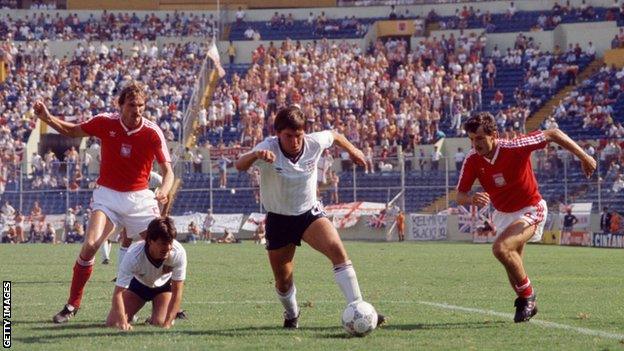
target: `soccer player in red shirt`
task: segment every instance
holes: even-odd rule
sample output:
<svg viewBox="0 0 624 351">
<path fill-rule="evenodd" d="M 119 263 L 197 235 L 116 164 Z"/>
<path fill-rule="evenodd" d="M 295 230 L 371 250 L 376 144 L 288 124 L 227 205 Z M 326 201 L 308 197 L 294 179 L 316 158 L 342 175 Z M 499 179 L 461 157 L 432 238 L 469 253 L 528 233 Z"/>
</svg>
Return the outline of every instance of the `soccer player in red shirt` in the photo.
<svg viewBox="0 0 624 351">
<path fill-rule="evenodd" d="M 152 220 L 160 215 L 159 204 L 164 205 L 174 180 L 170 157 L 163 133 L 157 125 L 143 117 L 146 97 L 143 86 L 136 82 L 131 82 L 122 89 L 118 101 L 121 113 L 106 113 L 98 115 L 87 121 L 79 124 L 70 123 L 51 115 L 44 103 L 39 101 L 34 104 L 34 111 L 39 118 L 61 134 L 72 137 L 96 136 L 102 141 L 100 175 L 93 196 L 92 213 L 82 248 L 74 266 L 69 298 L 63 309 L 52 318 L 55 323 L 66 323 L 79 309 L 85 285 L 90 278 L 98 249 L 108 238 L 116 227 L 124 227 L 129 238 L 135 240 L 144 236 L 148 225 Z M 155 158 L 159 164 L 164 177 L 162 185 L 155 193 L 148 189 L 148 179 Z M 120 249 L 120 263 L 128 247 Z"/>
<path fill-rule="evenodd" d="M 562 131 L 555 129 L 536 131 L 512 140 L 498 139 L 498 132 L 494 118 L 488 113 L 482 113 L 472 117 L 465 122 L 464 126 L 473 148 L 464 161 L 459 178 L 457 200 L 458 204 L 484 206 L 491 202 L 495 210 L 493 217 L 493 226 L 496 233 L 496 238 L 492 248 L 494 255 L 505 267 L 510 282 L 518 296 L 515 302 L 516 311 L 514 322 L 525 322 L 537 313 L 535 292 L 524 268 L 523 253 L 526 243 L 530 241 L 540 241 L 547 212 L 547 207 L 538 190 L 537 182 L 531 166 L 530 158 L 532 151 L 545 147 L 550 142 L 555 142 L 579 158 L 584 174 L 589 178 L 596 169 L 596 161 Z M 477 178 L 485 191 L 469 194 L 473 184 Z"/>
</svg>

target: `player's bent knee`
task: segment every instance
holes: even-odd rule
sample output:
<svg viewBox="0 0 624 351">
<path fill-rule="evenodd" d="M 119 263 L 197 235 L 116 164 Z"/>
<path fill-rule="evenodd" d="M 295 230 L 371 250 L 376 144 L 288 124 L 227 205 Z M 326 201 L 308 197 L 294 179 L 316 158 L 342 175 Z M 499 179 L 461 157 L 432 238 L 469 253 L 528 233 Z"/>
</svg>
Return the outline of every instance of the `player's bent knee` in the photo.
<svg viewBox="0 0 624 351">
<path fill-rule="evenodd" d="M 495 257 L 499 259 L 500 260 L 505 260 L 508 256 L 511 250 L 505 243 L 501 241 L 502 242 L 495 242 L 492 247 L 492 251 Z"/>
<path fill-rule="evenodd" d="M 81 253 L 84 259 L 90 259 L 96 254 L 99 249 L 99 243 L 95 240 L 88 238 L 83 244 L 82 248 Z"/>
</svg>

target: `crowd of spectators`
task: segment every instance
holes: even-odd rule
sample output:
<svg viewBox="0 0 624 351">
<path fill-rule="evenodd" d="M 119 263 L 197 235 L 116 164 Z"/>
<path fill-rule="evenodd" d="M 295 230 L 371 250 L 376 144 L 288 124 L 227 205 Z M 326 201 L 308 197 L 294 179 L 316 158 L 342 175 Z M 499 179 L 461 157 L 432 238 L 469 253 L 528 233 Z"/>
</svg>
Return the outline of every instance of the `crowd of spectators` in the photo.
<svg viewBox="0 0 624 351">
<path fill-rule="evenodd" d="M 363 148 L 369 144 L 381 150 L 394 148 L 401 144 L 408 153 L 418 144 L 433 142 L 441 137 L 440 121 L 456 112 L 465 113 L 481 106 L 481 74 L 483 67 L 481 60 L 486 37 L 469 36 L 462 34 L 459 38 L 452 35 L 420 41 L 410 52 L 404 40 L 375 41 L 365 53 L 357 46 L 344 42 L 334 43 L 324 40 L 304 45 L 288 40 L 280 46 L 259 47 L 252 53 L 253 65 L 243 77 L 234 76 L 231 83 L 223 83 L 215 94 L 204 121 L 200 117 L 200 125 L 205 125 L 207 131 L 221 133 L 226 129 L 235 128 L 240 131 L 240 140 L 233 141 L 233 145 L 251 146 L 271 134 L 276 111 L 287 104 L 299 104 L 308 117 L 307 132 L 333 128 L 343 133 L 359 147 Z M 237 124 L 234 120 L 234 115 L 241 115 Z"/>
<path fill-rule="evenodd" d="M 84 239 L 85 230 L 91 214 L 91 209 L 77 205 L 68 209 L 66 214 L 62 217 L 57 216 L 51 221 L 42 210 L 38 201 L 34 202 L 30 213 L 21 213 L 20 210 L 16 210 L 9 201 L 4 201 L 0 209 L 0 235 L 2 243 L 52 243 L 50 244 L 82 242 Z"/>
<path fill-rule="evenodd" d="M 605 138 L 614 138 L 618 139 L 624 137 L 624 128 L 621 123 L 614 120 L 614 104 L 623 98 L 621 91 L 624 83 L 624 69 L 618 69 L 613 66 L 604 65 L 599 71 L 580 84 L 580 86 L 565 97 L 558 106 L 556 106 L 551 116 L 546 122 L 545 128 L 569 122 L 582 121 L 582 130 L 600 130 Z"/>
<path fill-rule="evenodd" d="M 217 22 L 213 14 L 198 14 L 175 11 L 171 13 L 166 13 L 162 18 L 153 13 L 140 17 L 135 13 L 122 12 L 114 13 L 104 10 L 99 17 L 91 13 L 87 19 L 80 19 L 77 13 L 67 12 L 67 15 L 63 15 L 59 12 L 53 13 L 46 11 L 18 18 L 10 14 L 0 15 L 0 36 L 7 37 L 20 41 L 41 40 L 71 40 L 82 39 L 90 41 L 131 40 L 155 40 L 157 36 L 172 37 L 188 36 L 201 37 L 210 37 L 218 34 Z"/>
<path fill-rule="evenodd" d="M 460 8 L 456 8 L 454 14 L 449 16 L 441 16 L 432 8 L 427 17 L 427 23 L 437 23 L 441 29 L 454 29 L 483 28 L 488 32 L 495 32 L 500 27 L 504 27 L 513 21 L 532 21 L 526 24 L 531 31 L 552 30 L 562 22 L 580 22 L 600 20 L 609 21 L 618 21 L 624 19 L 624 4 L 619 0 L 614 0 L 611 6 L 604 8 L 598 8 L 582 0 L 576 7 L 568 0 L 561 4 L 556 1 L 549 11 L 537 11 L 525 12 L 525 17 L 519 19 L 520 13 L 514 1 L 510 2 L 506 10 L 502 13 L 492 13 L 488 10 L 484 11 L 471 5 L 465 5 Z"/>
<path fill-rule="evenodd" d="M 71 57 L 58 58 L 51 56 L 46 43 L 34 41 L 30 42 L 13 42 L 2 47 L 2 53 L 9 57 L 10 72 L 0 91 L 0 193 L 4 191 L 6 184 L 18 181 L 20 164 L 24 159 L 25 142 L 36 123 L 31 110 L 37 99 L 48 101 L 52 113 L 73 122 L 80 122 L 102 112 L 116 111 L 116 99 L 118 88 L 130 80 L 144 81 L 147 96 L 145 116 L 159 125 L 168 141 L 178 140 L 181 132 L 182 114 L 192 93 L 199 69 L 199 64 L 207 49 L 207 45 L 190 42 L 185 44 L 173 43 L 166 44 L 160 49 L 152 43 L 135 42 L 125 54 L 119 45 L 108 47 L 104 42 L 83 42 L 78 44 Z M 34 189 L 68 187 L 72 190 L 90 182 L 83 173 L 89 168 L 83 166 L 92 160 L 78 159 L 74 162 L 69 161 L 71 169 L 60 171 L 65 155 L 46 154 L 33 156 L 31 162 L 36 163 L 39 159 L 46 168 L 40 167 L 42 172 L 33 172 L 32 185 Z M 89 144 L 91 148 L 97 148 L 98 142 L 91 140 Z"/>
</svg>

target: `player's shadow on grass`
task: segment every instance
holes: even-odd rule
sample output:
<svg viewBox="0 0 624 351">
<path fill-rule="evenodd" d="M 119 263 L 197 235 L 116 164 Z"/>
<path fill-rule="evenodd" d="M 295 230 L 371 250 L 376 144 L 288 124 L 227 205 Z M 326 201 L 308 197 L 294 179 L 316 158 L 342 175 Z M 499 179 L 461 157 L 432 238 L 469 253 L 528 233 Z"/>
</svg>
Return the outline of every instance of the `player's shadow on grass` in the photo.
<svg viewBox="0 0 624 351">
<path fill-rule="evenodd" d="M 391 324 L 383 327 L 382 329 L 395 330 L 425 330 L 448 329 L 478 329 L 495 328 L 501 326 L 499 325 L 510 323 L 505 321 L 483 321 L 479 322 L 473 321 L 469 321 L 467 322 L 437 323 L 429 323 L 407 324 Z"/>
<path fill-rule="evenodd" d="M 274 335 L 278 334 L 283 335 L 291 333 L 296 336 L 299 333 L 306 334 L 306 332 L 313 332 L 315 337 L 328 338 L 337 338 L 342 339 L 350 337 L 338 326 L 326 327 L 311 327 L 301 326 L 300 329 L 294 330 L 287 330 L 279 326 L 249 326 L 251 327 L 236 328 L 221 330 L 213 330 L 208 332 L 209 334 L 230 337 L 252 336 L 263 335 Z M 189 335 L 202 334 L 206 332 L 190 331 L 186 332 L 181 332 Z"/>
<path fill-rule="evenodd" d="M 55 284 L 67 284 L 71 282 L 66 280 L 64 281 L 13 281 L 11 282 L 15 285 L 36 285 Z"/>
<path fill-rule="evenodd" d="M 155 328 L 147 330 L 139 330 L 135 329 L 129 332 L 125 332 L 105 327 L 101 324 L 88 324 L 79 326 L 75 325 L 64 327 L 59 330 L 68 331 L 67 333 L 27 337 L 13 337 L 13 340 L 20 343 L 29 344 L 54 344 L 58 340 L 78 338 L 119 337 L 131 337 L 144 336 L 163 337 L 163 330 L 159 328 Z M 98 330 L 101 332 L 78 333 L 70 331 L 73 330 L 91 328 L 94 330 Z M 201 334 L 214 334 L 209 332 L 204 332 Z M 47 330 L 55 329 L 53 327 Z"/>
<path fill-rule="evenodd" d="M 90 329 L 100 329 L 105 328 L 105 324 L 103 321 L 101 322 L 82 323 L 62 324 L 54 324 L 46 320 L 47 321 L 40 321 L 37 323 L 41 324 L 45 324 L 40 326 L 29 328 L 32 330 L 69 330 Z"/>
</svg>

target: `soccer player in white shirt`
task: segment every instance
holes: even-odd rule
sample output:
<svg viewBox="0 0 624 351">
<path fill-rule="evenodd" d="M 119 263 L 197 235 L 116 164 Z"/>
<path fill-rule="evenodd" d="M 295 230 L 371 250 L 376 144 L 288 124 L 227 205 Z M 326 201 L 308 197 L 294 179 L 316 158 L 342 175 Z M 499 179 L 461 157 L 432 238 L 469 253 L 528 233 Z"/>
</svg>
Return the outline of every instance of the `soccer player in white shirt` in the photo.
<svg viewBox="0 0 624 351">
<path fill-rule="evenodd" d="M 308 134 L 304 132 L 306 118 L 299 107 L 291 106 L 281 109 L 275 118 L 274 127 L 277 136 L 269 137 L 254 147 L 251 151 L 240 156 L 235 163 L 236 168 L 242 172 L 255 165 L 260 169 L 260 193 L 262 204 L 267 211 L 266 222 L 266 246 L 275 281 L 276 293 L 285 310 L 283 328 L 298 328 L 299 310 L 296 299 L 296 289 L 293 279 L 293 262 L 296 246 L 300 246 L 302 240 L 329 258 L 333 265 L 335 279 L 348 303 L 362 299 L 355 271 L 338 234 L 332 224 L 326 217 L 321 204 L 316 200 L 317 182 L 317 168 L 322 152 L 335 143 L 346 151 L 354 162 L 362 167 L 366 164 L 363 153 L 352 144 L 341 134 L 331 131 L 325 131 Z M 378 324 L 383 324 L 386 318 L 380 314 Z"/>
<path fill-rule="evenodd" d="M 150 324 L 168 329 L 172 326 L 179 310 L 182 298 L 187 262 L 186 253 L 182 245 L 176 239 L 176 230 L 172 219 L 168 217 L 161 217 L 153 220 L 148 226 L 146 240 L 134 243 L 127 252 L 119 268 L 117 282 L 113 293 L 112 306 L 105 325 L 125 330 L 132 330 L 130 323 L 134 316 L 148 301 L 152 301 L 152 314 L 148 320 Z"/>
</svg>

